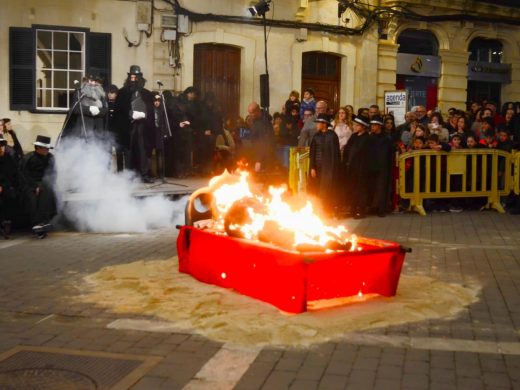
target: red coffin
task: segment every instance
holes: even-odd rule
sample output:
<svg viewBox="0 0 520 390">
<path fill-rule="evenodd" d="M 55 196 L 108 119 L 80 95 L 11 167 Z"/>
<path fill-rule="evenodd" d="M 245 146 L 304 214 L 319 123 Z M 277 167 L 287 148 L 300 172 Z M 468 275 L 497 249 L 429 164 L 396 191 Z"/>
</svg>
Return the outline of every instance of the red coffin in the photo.
<svg viewBox="0 0 520 390">
<path fill-rule="evenodd" d="M 378 294 L 384 296 L 395 296 L 405 253 L 401 246 L 395 243 L 358 237 L 358 246 L 362 251 L 325 253 L 303 253 L 281 249 L 271 245 L 249 240 L 233 238 L 188 226 L 182 226 L 177 241 L 177 248 L 179 259 L 179 271 L 190 274 L 200 281 L 232 289 L 249 296 L 269 303 L 286 312 L 299 313 L 306 311 L 308 302 L 320 300 L 353 296 L 359 294 Z"/>
</svg>

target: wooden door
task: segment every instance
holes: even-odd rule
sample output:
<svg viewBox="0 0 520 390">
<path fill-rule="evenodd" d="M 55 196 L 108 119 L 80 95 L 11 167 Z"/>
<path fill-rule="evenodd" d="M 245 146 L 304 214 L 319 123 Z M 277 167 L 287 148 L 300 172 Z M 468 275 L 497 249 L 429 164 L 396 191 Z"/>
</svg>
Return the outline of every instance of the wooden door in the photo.
<svg viewBox="0 0 520 390">
<path fill-rule="evenodd" d="M 341 57 L 336 55 L 329 54 L 321 52 L 304 52 L 302 58 L 302 93 L 307 88 L 312 88 L 315 93 L 315 99 L 327 101 L 329 108 L 333 108 L 336 113 L 340 106 L 340 93 L 341 71 Z"/>
<path fill-rule="evenodd" d="M 207 92 L 212 91 L 215 95 L 225 118 L 230 117 L 236 118 L 239 114 L 240 106 L 240 95 L 241 55 L 240 48 L 228 45 L 208 43 L 210 44 L 199 44 L 195 45 L 194 59 L 194 86 L 200 89 L 203 98 Z"/>
</svg>

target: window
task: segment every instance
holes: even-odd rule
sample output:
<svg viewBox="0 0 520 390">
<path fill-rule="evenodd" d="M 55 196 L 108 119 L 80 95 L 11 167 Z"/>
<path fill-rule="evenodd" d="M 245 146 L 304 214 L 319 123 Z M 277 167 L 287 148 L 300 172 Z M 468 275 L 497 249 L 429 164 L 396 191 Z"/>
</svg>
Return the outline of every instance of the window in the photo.
<svg viewBox="0 0 520 390">
<path fill-rule="evenodd" d="M 497 40 L 491 39 L 480 38 L 476 38 L 471 41 L 469 47 L 470 55 L 469 60 L 472 61 L 482 62 L 497 63 L 501 63 L 503 54 L 503 47 L 501 42 Z"/>
<path fill-rule="evenodd" d="M 397 42 L 399 45 L 398 53 L 403 53 L 423 55 L 429 55 L 438 56 L 438 43 L 434 34 L 427 30 L 405 29 L 399 36 Z"/>
<path fill-rule="evenodd" d="M 85 32 L 71 31 L 57 31 L 41 29 L 37 29 L 36 32 L 36 109 L 44 110 L 49 109 L 56 110 L 69 108 L 72 95 L 75 87 L 74 80 L 80 81 L 85 73 Z"/>
<path fill-rule="evenodd" d="M 67 27 L 34 26 L 30 28 L 10 27 L 10 39 L 9 57 L 10 73 L 9 77 L 10 87 L 10 109 L 15 111 L 24 110 L 35 112 L 65 112 L 69 109 L 75 86 L 74 81 L 81 81 L 87 72 L 99 73 L 104 79 L 105 86 L 110 83 L 111 67 L 111 35 L 104 33 L 94 33 L 87 30 Z"/>
</svg>

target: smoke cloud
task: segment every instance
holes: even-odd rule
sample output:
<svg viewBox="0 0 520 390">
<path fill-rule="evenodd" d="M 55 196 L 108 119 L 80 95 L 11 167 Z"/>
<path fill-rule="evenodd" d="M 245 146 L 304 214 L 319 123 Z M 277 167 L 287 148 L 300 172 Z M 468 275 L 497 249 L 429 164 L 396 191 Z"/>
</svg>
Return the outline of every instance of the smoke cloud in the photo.
<svg viewBox="0 0 520 390">
<path fill-rule="evenodd" d="M 140 188 L 140 182 L 131 172 L 127 171 L 116 173 L 112 171 L 112 155 L 106 146 L 107 142 L 102 143 L 89 140 L 88 144 L 83 139 L 64 139 L 60 144 L 55 154 L 57 175 L 56 180 L 56 190 L 60 215 L 73 224 L 75 228 L 81 231 L 104 233 L 123 233 L 144 232 L 151 229 L 166 227 L 184 223 L 184 210 L 186 203 L 186 197 L 177 201 L 172 201 L 161 195 L 142 197 L 137 197 L 133 194 Z"/>
</svg>

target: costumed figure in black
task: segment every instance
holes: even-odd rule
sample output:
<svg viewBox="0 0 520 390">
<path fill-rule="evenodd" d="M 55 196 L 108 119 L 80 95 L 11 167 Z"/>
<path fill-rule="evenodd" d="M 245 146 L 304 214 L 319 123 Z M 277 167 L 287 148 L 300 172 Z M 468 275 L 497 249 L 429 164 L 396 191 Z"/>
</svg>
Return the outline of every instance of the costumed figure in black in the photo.
<svg viewBox="0 0 520 390">
<path fill-rule="evenodd" d="M 171 137 L 171 131 L 169 128 L 169 121 L 165 107 L 163 104 L 161 95 L 158 93 L 154 93 L 154 118 L 153 137 L 152 142 L 149 146 L 149 156 L 150 160 L 154 149 L 157 161 L 157 173 L 160 179 L 163 183 L 165 180 L 165 146 L 168 142 L 168 138 Z"/>
<path fill-rule="evenodd" d="M 128 166 L 128 150 L 129 140 L 128 131 L 123 128 L 121 116 L 121 112 L 116 110 L 116 102 L 118 93 L 118 89 L 116 85 L 112 84 L 107 89 L 107 104 L 108 108 L 107 119 L 107 128 L 110 139 L 110 145 L 115 148 L 117 171 L 121 172 L 124 168 Z"/>
<path fill-rule="evenodd" d="M 345 184 L 346 188 L 346 197 L 347 209 L 350 204 L 351 212 L 357 220 L 365 216 L 367 202 L 368 186 L 368 169 L 370 156 L 369 153 L 369 136 L 368 132 L 369 126 L 369 120 L 368 116 L 362 115 L 357 115 L 353 122 L 353 133 L 349 139 L 344 149 L 344 156 L 343 160 L 345 165 L 344 171 L 346 176 Z"/>
<path fill-rule="evenodd" d="M 7 142 L 0 133 L 0 236 L 2 236 L 6 239 L 8 239 L 10 234 L 12 217 L 19 204 L 19 185 L 20 185 L 18 164 L 15 158 L 6 152 Z"/>
<path fill-rule="evenodd" d="M 369 138 L 369 155 L 370 157 L 368 170 L 369 176 L 369 189 L 368 193 L 371 195 L 370 206 L 379 217 L 383 217 L 388 213 L 390 204 L 391 185 L 390 180 L 391 180 L 393 149 L 393 144 L 389 134 L 385 133 L 383 129 L 384 124 L 383 119 L 379 116 L 373 116 L 370 122 L 371 132 Z"/>
<path fill-rule="evenodd" d="M 106 138 L 107 120 L 106 121 L 108 109 L 105 92 L 101 84 L 101 78 L 97 75 L 92 73 L 88 75 L 86 80 L 75 93 L 73 98 L 71 107 L 65 120 L 62 131 L 58 139 L 57 144 L 63 139 L 70 137 L 81 138 L 88 142 L 94 140 L 104 142 Z"/>
<path fill-rule="evenodd" d="M 250 116 L 252 121 L 250 138 L 252 146 L 252 154 L 251 159 L 254 163 L 254 168 L 255 172 L 265 171 L 271 169 L 276 164 L 275 147 L 275 138 L 272 124 L 266 112 L 261 109 L 258 103 L 252 102 L 248 107 L 248 113 Z"/>
<path fill-rule="evenodd" d="M 121 120 L 122 132 L 129 132 L 129 166 L 139 174 L 144 182 L 149 183 L 153 181 L 148 175 L 149 166 L 148 165 L 147 144 L 150 140 L 153 134 L 153 94 L 148 90 L 144 88 L 146 81 L 143 77 L 140 67 L 136 65 L 131 65 L 125 85 L 119 90 L 116 102 L 116 112 L 121 113 Z"/>
<path fill-rule="evenodd" d="M 191 86 L 184 90 L 175 101 L 172 101 L 172 108 L 173 120 L 170 122 L 172 126 L 175 169 L 175 176 L 179 178 L 183 178 L 191 175 L 193 165 L 194 143 L 195 133 L 199 132 L 200 114 L 200 105 L 198 100 L 199 92 L 195 87 Z"/>
<path fill-rule="evenodd" d="M 35 151 L 26 155 L 22 161 L 21 168 L 23 193 L 30 218 L 33 225 L 33 231 L 39 235 L 39 232 L 46 231 L 50 226 L 50 222 L 56 212 L 56 208 L 54 188 L 55 176 L 55 160 L 53 155 L 49 151 L 52 147 L 50 143 L 51 139 L 49 137 L 38 135 L 34 143 Z"/>
<path fill-rule="evenodd" d="M 6 148 L 6 152 L 12 156 L 18 162 L 23 158 L 24 154 L 23 150 L 19 141 L 17 135 L 12 126 L 11 118 L 3 118 L 4 130 L 3 136 L 7 143 Z"/>
<path fill-rule="evenodd" d="M 329 215 L 333 213 L 338 201 L 338 180 L 339 176 L 341 159 L 339 139 L 336 133 L 331 129 L 328 115 L 324 114 L 319 114 L 315 121 L 318 132 L 313 136 L 310 146 L 310 165 L 309 192 L 319 198 L 321 202 L 323 210 Z"/>
</svg>

